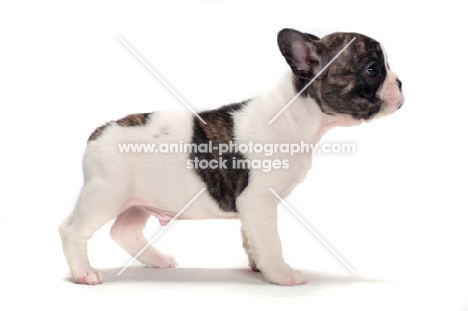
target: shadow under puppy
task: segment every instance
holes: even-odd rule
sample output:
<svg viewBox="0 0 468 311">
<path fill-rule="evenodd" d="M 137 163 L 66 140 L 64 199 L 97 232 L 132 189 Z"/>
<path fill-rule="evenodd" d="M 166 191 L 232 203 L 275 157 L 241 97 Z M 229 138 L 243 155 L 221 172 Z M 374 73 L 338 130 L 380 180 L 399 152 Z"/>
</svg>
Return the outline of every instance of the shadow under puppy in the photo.
<svg viewBox="0 0 468 311">
<path fill-rule="evenodd" d="M 181 215 L 178 219 L 240 218 L 242 226 L 243 245 L 248 256 L 250 267 L 255 271 L 261 271 L 267 281 L 275 284 L 288 285 L 304 284 L 308 281 L 300 272 L 293 269 L 283 260 L 281 244 L 277 229 L 277 198 L 269 191 L 270 187 L 283 198 L 289 195 L 295 186 L 303 180 L 311 166 L 312 157 L 311 152 L 293 154 L 275 153 L 273 157 L 281 165 L 273 170 L 256 169 L 248 166 L 237 167 L 235 161 L 271 161 L 272 157 L 250 150 L 243 152 L 235 148 L 224 153 L 214 147 L 207 152 L 195 150 L 173 153 L 119 152 L 118 144 L 152 143 L 157 145 L 186 143 L 200 146 L 209 142 L 215 147 L 221 144 L 269 144 L 273 143 L 296 144 L 301 142 L 316 144 L 328 129 L 339 126 L 351 126 L 393 113 L 403 105 L 404 98 L 397 75 L 389 69 L 384 50 L 380 43 L 366 36 L 355 33 L 333 33 L 322 38 L 290 29 L 284 29 L 278 33 L 278 46 L 291 69 L 271 88 L 246 101 L 199 113 L 206 124 L 188 111 L 163 111 L 131 115 L 99 127 L 89 138 L 83 161 L 84 183 L 75 208 L 59 227 L 64 253 L 75 282 L 87 284 L 99 284 L 103 282 L 102 274 L 90 265 L 87 253 L 87 242 L 102 225 L 116 217 L 111 232 L 112 238 L 133 257 L 148 243 L 142 233 L 148 219 L 152 215 L 159 218 L 161 225 L 166 225 L 201 189 L 206 188 Z M 172 256 L 163 253 L 150 246 L 137 259 L 148 267 L 169 268 L 178 266 Z M 342 48 L 354 38 L 353 42 L 312 84 L 308 84 Z M 303 91 L 281 115 L 269 124 L 282 108 L 303 89 Z M 202 160 L 214 161 L 219 160 L 217 167 L 201 167 Z"/>
</svg>

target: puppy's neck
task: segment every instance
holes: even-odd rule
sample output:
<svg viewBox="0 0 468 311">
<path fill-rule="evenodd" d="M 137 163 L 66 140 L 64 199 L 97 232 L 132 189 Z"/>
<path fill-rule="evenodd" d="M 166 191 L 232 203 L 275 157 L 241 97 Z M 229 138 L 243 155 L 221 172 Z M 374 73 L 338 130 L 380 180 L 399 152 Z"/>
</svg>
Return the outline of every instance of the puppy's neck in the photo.
<svg viewBox="0 0 468 311">
<path fill-rule="evenodd" d="M 290 137 L 286 140 L 300 140 L 312 143 L 317 143 L 326 132 L 334 127 L 345 127 L 359 125 L 362 121 L 354 119 L 352 116 L 343 114 L 328 114 L 323 112 L 320 107 L 314 99 L 310 97 L 305 97 L 301 95 L 292 102 L 269 126 L 272 126 L 277 137 L 285 138 Z M 266 116 L 271 119 L 298 94 L 293 83 L 293 74 L 289 72 L 271 89 L 261 95 L 263 106 L 266 112 Z"/>
<path fill-rule="evenodd" d="M 317 139 L 317 143 L 323 135 L 329 130 L 332 128 L 337 127 L 346 127 L 355 126 L 359 125 L 363 123 L 363 121 L 354 119 L 351 115 L 341 114 L 335 114 L 333 115 L 322 113 L 322 120 L 320 129 L 317 135 L 318 141 Z"/>
</svg>

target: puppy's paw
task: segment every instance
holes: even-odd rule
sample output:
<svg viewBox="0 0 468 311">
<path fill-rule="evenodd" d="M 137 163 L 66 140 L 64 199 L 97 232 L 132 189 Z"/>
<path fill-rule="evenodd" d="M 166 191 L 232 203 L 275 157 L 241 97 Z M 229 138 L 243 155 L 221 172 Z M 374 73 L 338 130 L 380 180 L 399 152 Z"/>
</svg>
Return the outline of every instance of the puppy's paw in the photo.
<svg viewBox="0 0 468 311">
<path fill-rule="evenodd" d="M 80 284 L 95 285 L 102 284 L 103 280 L 102 273 L 98 270 L 91 268 L 87 268 L 89 269 L 84 269 L 74 273 L 72 273 L 72 277 L 75 282 Z"/>
<path fill-rule="evenodd" d="M 253 260 L 249 260 L 249 266 L 253 272 L 261 272 L 257 267 L 257 266 L 254 260 L 252 259 Z"/>
<path fill-rule="evenodd" d="M 299 285 L 307 283 L 307 279 L 302 275 L 302 273 L 289 267 L 285 267 L 275 271 L 271 271 L 268 273 L 263 273 L 267 281 L 271 283 L 280 285 L 285 286 Z"/>
<path fill-rule="evenodd" d="M 147 262 L 144 263 L 147 267 L 152 268 L 160 268 L 164 269 L 169 268 L 174 268 L 178 266 L 177 263 L 173 257 L 173 256 L 167 254 L 159 253 L 155 253 L 150 256 L 149 255 Z"/>
</svg>

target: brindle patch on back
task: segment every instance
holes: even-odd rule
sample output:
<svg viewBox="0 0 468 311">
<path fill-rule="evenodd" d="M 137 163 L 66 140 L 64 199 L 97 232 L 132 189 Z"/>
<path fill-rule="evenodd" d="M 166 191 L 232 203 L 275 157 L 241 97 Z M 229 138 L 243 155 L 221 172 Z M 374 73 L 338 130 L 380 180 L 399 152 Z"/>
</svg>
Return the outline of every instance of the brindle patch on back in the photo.
<svg viewBox="0 0 468 311">
<path fill-rule="evenodd" d="M 96 140 L 103 132 L 106 127 L 109 126 L 110 123 L 107 123 L 103 125 L 95 129 L 95 130 L 90 136 L 88 139 L 88 142 Z"/>
<path fill-rule="evenodd" d="M 226 168 L 222 168 L 210 169 L 212 168 L 202 169 L 199 167 L 194 169 L 197 175 L 203 180 L 207 187 L 210 195 L 219 205 L 220 209 L 229 212 L 237 212 L 236 205 L 236 199 L 248 185 L 249 169 L 232 169 L 234 160 L 245 160 L 241 153 L 232 153 L 224 154 L 220 156 L 217 148 L 213 148 L 212 152 L 208 153 L 192 152 L 189 157 L 193 162 L 197 159 L 210 161 L 215 160 L 219 162 L 220 157 L 225 161 Z M 203 112 L 199 114 L 206 122 L 204 125 L 198 118 L 194 116 L 193 135 L 192 142 L 198 145 L 203 144 L 207 144 L 211 141 L 213 147 L 217 147 L 221 143 L 235 142 L 234 131 L 234 123 L 232 113 L 240 110 L 245 106 L 247 102 L 228 105 L 215 110 Z"/>
<path fill-rule="evenodd" d="M 128 127 L 137 126 L 141 126 L 145 125 L 148 120 L 150 115 L 152 115 L 149 113 L 141 113 L 137 114 L 131 114 L 127 116 L 116 121 L 116 122 L 119 126 Z"/>
<path fill-rule="evenodd" d="M 151 113 L 141 113 L 139 114 L 132 114 L 120 119 L 116 121 L 109 122 L 99 127 L 92 133 L 88 139 L 88 143 L 95 140 L 99 137 L 101 136 L 101 135 L 107 127 L 113 124 L 117 124 L 117 125 L 125 127 L 142 126 L 146 125 L 147 122 L 151 115 Z"/>
</svg>

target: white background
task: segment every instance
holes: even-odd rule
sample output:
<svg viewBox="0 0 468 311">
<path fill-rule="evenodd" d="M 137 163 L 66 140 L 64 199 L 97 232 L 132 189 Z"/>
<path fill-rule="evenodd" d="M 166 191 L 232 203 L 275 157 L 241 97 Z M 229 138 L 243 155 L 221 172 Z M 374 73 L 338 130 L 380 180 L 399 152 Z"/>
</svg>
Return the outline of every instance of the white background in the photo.
<svg viewBox="0 0 468 311">
<path fill-rule="evenodd" d="M 102 305 L 153 308 L 199 304 L 207 309 L 246 304 L 273 305 L 280 307 L 306 306 L 320 310 L 417 310 L 460 310 L 468 298 L 466 277 L 468 273 L 467 178 L 468 172 L 466 72 L 467 30 L 465 11 L 456 1 L 428 2 L 417 6 L 408 1 L 275 1 L 193 1 L 129 1 L 33 2 L 18 1 L 0 4 L 1 201 L 0 210 L 0 252 L 2 295 L 19 305 L 65 304 L 67 308 L 96 309 Z M 198 111 L 249 98 L 275 82 L 288 68 L 276 45 L 276 33 L 286 26 L 322 36 L 335 31 L 351 31 L 363 33 L 382 42 L 387 50 L 391 67 L 402 80 L 407 103 L 395 115 L 355 128 L 334 129 L 324 137 L 323 141 L 356 143 L 358 149 L 354 155 L 318 155 L 309 176 L 286 200 L 360 275 L 355 277 L 309 232 L 281 205 L 279 226 L 286 260 L 307 275 L 309 285 L 286 288 L 263 283 L 261 276 L 247 271 L 237 221 L 203 221 L 177 222 L 156 242 L 156 246 L 174 255 L 179 264 L 179 269 L 162 271 L 132 267 L 119 278 L 114 275 L 130 259 L 108 236 L 109 223 L 90 242 L 90 257 L 93 265 L 104 270 L 107 283 L 96 288 L 70 284 L 57 230 L 58 223 L 72 210 L 82 182 L 81 160 L 89 134 L 99 125 L 130 113 L 169 109 L 186 109 L 128 50 L 117 38 L 122 37 L 185 99 Z M 146 233 L 152 237 L 161 227 L 152 220 Z M 391 282 L 408 278 L 411 282 Z"/>
</svg>

